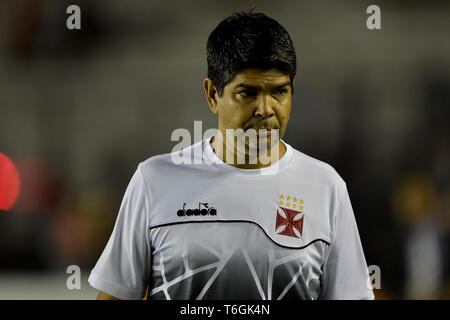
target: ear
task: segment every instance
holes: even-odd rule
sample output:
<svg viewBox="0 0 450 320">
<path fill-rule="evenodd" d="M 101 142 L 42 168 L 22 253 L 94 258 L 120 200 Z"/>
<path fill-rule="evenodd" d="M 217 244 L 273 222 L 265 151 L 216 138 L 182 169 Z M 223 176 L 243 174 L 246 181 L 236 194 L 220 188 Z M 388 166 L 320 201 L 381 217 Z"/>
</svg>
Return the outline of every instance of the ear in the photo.
<svg viewBox="0 0 450 320">
<path fill-rule="evenodd" d="M 217 89 L 214 85 L 211 79 L 207 78 L 205 78 L 203 82 L 203 87 L 205 91 L 206 98 L 212 112 L 217 115 L 218 111 L 218 97 L 219 97 Z"/>
</svg>

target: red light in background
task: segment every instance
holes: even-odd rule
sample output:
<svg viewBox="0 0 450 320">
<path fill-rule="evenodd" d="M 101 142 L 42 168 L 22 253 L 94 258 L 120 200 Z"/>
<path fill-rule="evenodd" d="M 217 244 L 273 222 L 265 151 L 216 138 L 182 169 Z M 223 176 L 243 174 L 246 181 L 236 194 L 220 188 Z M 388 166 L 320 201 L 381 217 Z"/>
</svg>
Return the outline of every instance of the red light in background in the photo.
<svg viewBox="0 0 450 320">
<path fill-rule="evenodd" d="M 15 203 L 18 197 L 20 190 L 21 183 L 19 174 L 14 164 L 8 157 L 1 153 L 0 154 L 0 210 L 9 210 Z"/>
</svg>

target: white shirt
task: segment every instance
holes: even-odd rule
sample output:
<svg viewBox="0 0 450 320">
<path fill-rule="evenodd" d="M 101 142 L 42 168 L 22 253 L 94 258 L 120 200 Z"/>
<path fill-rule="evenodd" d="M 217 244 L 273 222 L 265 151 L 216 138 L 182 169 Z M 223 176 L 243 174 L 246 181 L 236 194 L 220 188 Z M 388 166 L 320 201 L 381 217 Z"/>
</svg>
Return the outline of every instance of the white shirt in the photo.
<svg viewBox="0 0 450 320">
<path fill-rule="evenodd" d="M 112 234 L 88 281 L 93 287 L 122 299 L 141 299 L 149 285 L 149 299 L 373 299 L 367 267 L 354 215 L 345 183 L 333 168 L 294 149 L 283 141 L 287 151 L 277 163 L 263 169 L 242 169 L 229 165 L 218 158 L 212 149 L 208 138 L 176 153 L 153 156 L 139 164 L 126 190 Z M 183 155 L 192 160 L 190 164 L 174 164 L 175 155 Z"/>
</svg>

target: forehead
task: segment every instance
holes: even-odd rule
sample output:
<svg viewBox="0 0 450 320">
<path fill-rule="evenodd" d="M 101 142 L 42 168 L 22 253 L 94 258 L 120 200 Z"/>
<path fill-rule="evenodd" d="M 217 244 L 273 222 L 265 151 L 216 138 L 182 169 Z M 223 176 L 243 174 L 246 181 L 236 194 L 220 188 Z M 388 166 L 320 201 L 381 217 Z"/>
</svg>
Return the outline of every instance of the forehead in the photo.
<svg viewBox="0 0 450 320">
<path fill-rule="evenodd" d="M 289 75 L 282 72 L 277 69 L 264 70 L 260 69 L 245 69 L 236 74 L 232 80 L 227 86 L 235 87 L 237 85 L 242 83 L 250 86 L 265 87 L 279 86 L 290 82 Z"/>
</svg>

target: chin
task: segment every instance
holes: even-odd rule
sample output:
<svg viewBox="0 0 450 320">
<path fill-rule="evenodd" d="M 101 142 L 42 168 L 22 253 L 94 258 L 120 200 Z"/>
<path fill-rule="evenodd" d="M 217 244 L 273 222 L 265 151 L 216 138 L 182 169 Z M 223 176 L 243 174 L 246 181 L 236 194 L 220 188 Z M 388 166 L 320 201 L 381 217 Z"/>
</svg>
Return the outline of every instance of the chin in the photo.
<svg viewBox="0 0 450 320">
<path fill-rule="evenodd" d="M 245 143 L 248 148 L 255 149 L 262 149 L 267 148 L 265 149 L 270 149 L 276 145 L 279 141 L 279 139 L 272 137 L 270 135 L 266 137 L 258 137 L 257 139 L 256 146 L 255 144 L 251 144 L 248 142 Z M 261 144 L 262 148 L 260 148 L 260 146 Z"/>
</svg>

